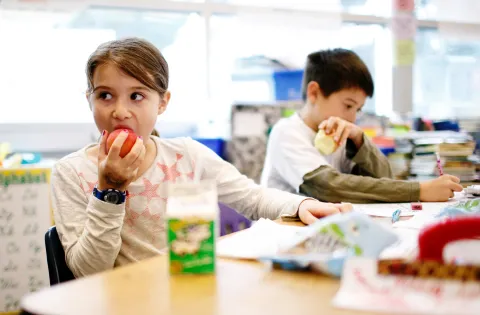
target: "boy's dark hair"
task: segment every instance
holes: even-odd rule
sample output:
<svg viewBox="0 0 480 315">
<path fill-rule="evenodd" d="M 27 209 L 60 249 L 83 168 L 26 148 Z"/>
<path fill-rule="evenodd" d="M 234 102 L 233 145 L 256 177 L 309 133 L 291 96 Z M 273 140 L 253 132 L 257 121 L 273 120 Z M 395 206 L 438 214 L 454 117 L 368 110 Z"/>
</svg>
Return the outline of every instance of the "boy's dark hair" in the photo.
<svg viewBox="0 0 480 315">
<path fill-rule="evenodd" d="M 309 54 L 307 60 L 303 77 L 302 88 L 302 96 L 304 101 L 306 101 L 307 87 L 309 82 L 317 82 L 324 96 L 328 97 L 332 94 L 341 90 L 349 88 L 358 88 L 364 91 L 368 97 L 372 97 L 374 92 L 374 86 L 372 77 L 366 65 L 357 54 L 350 50 L 338 48 L 331 50 L 323 50 Z"/>
</svg>

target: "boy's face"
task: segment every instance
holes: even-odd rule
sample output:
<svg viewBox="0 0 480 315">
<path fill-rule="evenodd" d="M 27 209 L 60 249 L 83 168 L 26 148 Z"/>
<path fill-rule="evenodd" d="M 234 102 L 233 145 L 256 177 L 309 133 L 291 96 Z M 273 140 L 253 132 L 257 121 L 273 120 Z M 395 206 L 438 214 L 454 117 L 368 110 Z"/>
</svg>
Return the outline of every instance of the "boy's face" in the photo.
<svg viewBox="0 0 480 315">
<path fill-rule="evenodd" d="M 115 66 L 109 63 L 98 66 L 95 71 L 93 79 L 94 89 L 92 94 L 88 96 L 91 108 L 93 112 L 95 123 L 100 131 L 105 130 L 111 132 L 116 129 L 123 129 L 127 128 L 133 130 L 137 135 L 147 139 L 154 127 L 159 114 L 163 113 L 168 103 L 170 95 L 168 91 L 163 99 L 160 97 L 159 93 L 149 88 L 134 78 L 129 76 L 122 72 Z"/>
<path fill-rule="evenodd" d="M 307 101 L 312 105 L 312 110 L 310 113 L 312 120 L 318 125 L 323 121 L 333 116 L 341 118 L 349 122 L 354 123 L 356 122 L 357 115 L 361 110 L 366 100 L 367 96 L 365 92 L 358 88 L 350 88 L 341 90 L 333 93 L 329 96 L 325 97 L 316 82 L 309 82 L 307 89 Z"/>
</svg>

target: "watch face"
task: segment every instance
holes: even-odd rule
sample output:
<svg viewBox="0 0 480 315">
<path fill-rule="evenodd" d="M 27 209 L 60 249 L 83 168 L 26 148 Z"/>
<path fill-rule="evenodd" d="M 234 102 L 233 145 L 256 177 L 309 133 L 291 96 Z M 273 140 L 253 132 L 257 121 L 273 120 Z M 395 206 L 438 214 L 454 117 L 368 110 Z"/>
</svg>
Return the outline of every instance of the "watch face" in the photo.
<svg viewBox="0 0 480 315">
<path fill-rule="evenodd" d="M 114 204 L 118 204 L 120 199 L 120 196 L 115 192 L 109 192 L 105 194 L 104 198 L 105 202 L 106 202 Z"/>
</svg>

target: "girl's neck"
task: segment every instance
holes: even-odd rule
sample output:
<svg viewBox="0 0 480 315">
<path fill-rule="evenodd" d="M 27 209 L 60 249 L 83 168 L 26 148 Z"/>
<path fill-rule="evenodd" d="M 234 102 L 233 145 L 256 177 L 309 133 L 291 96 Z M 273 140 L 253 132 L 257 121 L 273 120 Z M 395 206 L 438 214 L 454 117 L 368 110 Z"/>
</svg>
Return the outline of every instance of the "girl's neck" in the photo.
<svg viewBox="0 0 480 315">
<path fill-rule="evenodd" d="M 135 180 L 141 177 L 151 166 L 155 160 L 157 155 L 157 146 L 154 140 L 150 137 L 148 137 L 148 141 L 145 143 L 146 149 L 144 160 L 140 166 L 137 174 L 137 178 Z"/>
</svg>

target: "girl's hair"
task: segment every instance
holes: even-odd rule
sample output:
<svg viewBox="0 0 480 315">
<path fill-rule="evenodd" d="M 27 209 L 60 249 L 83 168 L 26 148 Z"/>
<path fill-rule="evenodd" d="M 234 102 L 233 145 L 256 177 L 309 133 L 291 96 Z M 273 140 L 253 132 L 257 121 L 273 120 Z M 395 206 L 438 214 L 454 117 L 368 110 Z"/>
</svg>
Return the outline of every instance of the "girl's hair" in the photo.
<svg viewBox="0 0 480 315">
<path fill-rule="evenodd" d="M 154 45 L 147 41 L 139 38 L 124 38 L 126 39 L 115 40 L 101 44 L 90 56 L 87 63 L 86 70 L 88 88 L 87 92 L 92 93 L 94 88 L 93 83 L 93 79 L 94 73 L 97 67 L 103 64 L 110 63 L 114 65 L 124 73 L 134 78 L 152 90 L 157 91 L 162 99 L 168 89 L 169 73 L 168 65 L 162 54 Z M 151 135 L 159 136 L 158 132 L 154 129 Z"/>
</svg>

